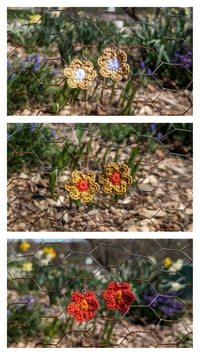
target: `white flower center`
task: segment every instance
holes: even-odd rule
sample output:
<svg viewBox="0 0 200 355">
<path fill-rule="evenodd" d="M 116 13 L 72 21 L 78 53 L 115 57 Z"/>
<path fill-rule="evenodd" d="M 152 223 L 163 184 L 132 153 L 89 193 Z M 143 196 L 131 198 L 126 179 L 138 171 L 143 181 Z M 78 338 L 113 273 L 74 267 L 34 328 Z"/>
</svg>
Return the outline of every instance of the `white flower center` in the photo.
<svg viewBox="0 0 200 355">
<path fill-rule="evenodd" d="M 112 71 L 117 71 L 120 66 L 120 63 L 117 58 L 112 58 L 114 59 L 109 59 L 108 62 L 108 69 Z"/>
<path fill-rule="evenodd" d="M 80 68 L 76 70 L 75 73 L 75 78 L 78 80 L 83 80 L 85 78 L 86 74 L 84 70 Z"/>
</svg>

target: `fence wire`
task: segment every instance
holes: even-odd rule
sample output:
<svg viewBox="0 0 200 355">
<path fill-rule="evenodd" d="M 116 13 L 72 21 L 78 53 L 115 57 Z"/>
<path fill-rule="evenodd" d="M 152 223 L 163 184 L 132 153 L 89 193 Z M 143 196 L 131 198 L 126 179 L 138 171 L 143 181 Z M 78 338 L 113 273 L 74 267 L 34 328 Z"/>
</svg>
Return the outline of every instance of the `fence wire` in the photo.
<svg viewBox="0 0 200 355">
<path fill-rule="evenodd" d="M 106 240 L 57 240 L 52 241 L 42 240 L 16 240 L 8 240 L 8 347 L 47 347 L 51 348 L 70 347 L 112 347 L 116 348 L 129 347 L 179 347 L 192 347 L 192 240 L 181 239 L 169 240 L 132 240 L 122 239 Z M 136 299 L 127 312 L 121 313 L 117 310 L 109 310 L 106 306 L 102 294 L 111 281 L 119 283 L 125 282 L 129 284 Z M 71 301 L 71 295 L 75 292 L 85 293 L 88 291 L 94 292 L 100 306 L 94 318 L 88 321 L 78 322 L 65 310 Z"/>
<path fill-rule="evenodd" d="M 8 8 L 8 115 L 152 115 L 192 115 L 192 8 L 77 8 Z M 110 79 L 101 76 L 99 72 L 98 59 L 102 54 L 105 48 L 111 48 L 115 50 L 123 50 L 127 55 L 127 61 L 130 67 L 129 73 L 125 75 L 121 81 L 114 82 Z M 63 70 L 75 59 L 92 62 L 97 73 L 96 77 L 90 87 L 86 90 L 72 89 L 67 83 Z"/>
<path fill-rule="evenodd" d="M 192 231 L 193 208 L 192 181 L 192 125 L 166 124 L 43 124 L 8 124 L 8 184 L 7 188 L 8 196 L 8 231 L 155 231 Z M 114 161 L 119 165 L 125 162 L 133 179 L 125 194 L 118 196 L 114 193 L 104 193 L 99 177 L 107 164 Z M 65 184 L 75 169 L 85 173 L 90 170 L 95 174 L 97 183 L 99 183 L 99 190 L 93 197 L 91 202 L 78 202 L 71 199 L 69 193 L 65 188 Z"/>
</svg>

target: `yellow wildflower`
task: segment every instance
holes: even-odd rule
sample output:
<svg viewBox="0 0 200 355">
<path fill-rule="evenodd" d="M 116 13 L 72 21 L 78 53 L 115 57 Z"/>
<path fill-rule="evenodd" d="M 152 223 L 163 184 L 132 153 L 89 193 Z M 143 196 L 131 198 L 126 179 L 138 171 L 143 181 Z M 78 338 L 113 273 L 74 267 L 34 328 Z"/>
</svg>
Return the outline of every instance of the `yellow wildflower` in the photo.
<svg viewBox="0 0 200 355">
<path fill-rule="evenodd" d="M 132 184 L 133 180 L 133 179 L 129 173 L 129 169 L 127 165 L 124 164 L 118 165 L 114 162 L 112 162 L 107 164 L 105 168 L 103 173 L 100 176 L 99 180 L 103 185 L 103 191 L 106 193 L 112 193 L 113 190 L 116 194 L 120 195 L 126 192 L 127 186 Z"/>
<path fill-rule="evenodd" d="M 37 14 L 33 15 L 30 15 L 29 19 L 29 23 L 32 24 L 38 23 L 39 25 L 41 22 L 40 18 L 41 20 L 41 15 Z"/>
<path fill-rule="evenodd" d="M 25 242 L 21 242 L 19 245 L 19 249 L 23 252 L 25 252 L 30 248 L 30 244 L 28 242 L 24 241 Z"/>
<path fill-rule="evenodd" d="M 33 266 L 32 262 L 24 262 L 22 265 L 22 271 L 25 272 L 29 272 L 33 270 Z"/>
<path fill-rule="evenodd" d="M 167 269 L 168 268 L 171 266 L 172 262 L 172 261 L 170 257 L 166 257 L 164 260 L 164 265 Z"/>
<path fill-rule="evenodd" d="M 56 256 L 56 253 L 53 247 L 44 247 L 43 250 L 44 254 L 46 254 L 52 257 L 53 258 L 57 257 Z"/>
<path fill-rule="evenodd" d="M 103 53 L 103 55 L 98 58 L 98 63 L 100 67 L 100 72 L 103 77 L 109 78 L 109 77 L 114 81 L 118 81 L 122 80 L 123 76 L 127 74 L 130 70 L 130 66 L 126 63 L 127 59 L 127 56 L 125 52 L 121 50 L 116 51 L 110 48 L 106 48 Z"/>
</svg>

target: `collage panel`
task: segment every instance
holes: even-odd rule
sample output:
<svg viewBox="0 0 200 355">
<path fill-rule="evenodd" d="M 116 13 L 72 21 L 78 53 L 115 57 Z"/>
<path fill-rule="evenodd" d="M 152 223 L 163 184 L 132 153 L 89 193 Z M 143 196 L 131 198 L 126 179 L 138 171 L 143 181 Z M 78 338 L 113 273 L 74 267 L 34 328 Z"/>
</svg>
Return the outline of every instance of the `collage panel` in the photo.
<svg viewBox="0 0 200 355">
<path fill-rule="evenodd" d="M 177 116 L 191 116 L 193 112 L 193 89 L 192 85 L 193 61 L 193 18 L 192 7 L 60 7 L 54 8 L 48 7 L 8 7 L 7 12 L 8 37 L 7 48 L 8 53 L 7 70 L 7 116 L 47 116 L 51 115 L 68 116 L 116 116 L 160 116 L 164 115 Z"/>
<path fill-rule="evenodd" d="M 192 239 L 93 239 L 53 239 L 49 240 L 29 239 L 20 239 L 8 240 L 7 258 L 8 282 L 8 325 L 7 330 L 9 348 L 103 348 L 192 348 L 192 320 L 193 298 L 192 293 L 193 287 L 192 282 L 193 276 Z"/>
<path fill-rule="evenodd" d="M 138 123 L 134 124 L 114 123 L 74 123 L 69 124 L 61 123 L 52 124 L 23 123 L 13 124 L 9 123 L 7 137 L 8 151 L 7 155 L 8 159 L 7 165 L 8 179 L 7 191 L 8 195 L 8 208 L 7 212 L 8 232 L 51 232 L 55 231 L 90 232 L 106 231 L 151 232 L 167 231 L 182 232 L 191 232 L 193 223 L 193 196 L 192 192 L 193 176 L 193 125 L 185 123 Z"/>
</svg>

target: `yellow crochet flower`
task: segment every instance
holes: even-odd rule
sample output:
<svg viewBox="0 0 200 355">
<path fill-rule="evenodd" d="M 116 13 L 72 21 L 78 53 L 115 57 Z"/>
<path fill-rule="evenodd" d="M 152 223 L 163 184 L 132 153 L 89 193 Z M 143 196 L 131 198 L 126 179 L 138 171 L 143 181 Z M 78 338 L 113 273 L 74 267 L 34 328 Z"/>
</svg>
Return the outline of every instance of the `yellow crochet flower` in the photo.
<svg viewBox="0 0 200 355">
<path fill-rule="evenodd" d="M 25 242 L 21 242 L 19 245 L 19 249 L 23 252 L 25 252 L 30 248 L 30 244 L 28 242 L 24 241 Z"/>
<path fill-rule="evenodd" d="M 68 85 L 72 88 L 75 88 L 79 87 L 82 89 L 88 89 L 92 82 L 95 78 L 97 74 L 95 70 L 93 70 L 94 67 L 92 63 L 88 61 L 81 62 L 79 59 L 74 59 L 71 63 L 69 67 L 64 69 L 64 75 L 68 78 L 67 81 Z"/>
<path fill-rule="evenodd" d="M 109 78 L 109 77 L 114 81 L 118 81 L 122 80 L 123 76 L 129 72 L 130 68 L 129 64 L 126 63 L 127 59 L 127 56 L 125 52 L 121 50 L 116 51 L 110 48 L 106 48 L 103 53 L 103 55 L 98 58 L 98 63 L 101 68 L 100 67 L 100 72 L 103 77 Z"/>
<path fill-rule="evenodd" d="M 93 199 L 93 195 L 99 190 L 99 185 L 95 181 L 95 174 L 91 171 L 86 172 L 88 173 L 83 173 L 80 171 L 76 170 L 72 172 L 71 178 L 66 181 L 65 185 L 65 189 L 69 192 L 71 200 L 72 199 L 77 200 L 79 199 L 84 202 L 89 202 Z"/>
<path fill-rule="evenodd" d="M 113 190 L 116 194 L 120 195 L 126 192 L 127 186 L 132 184 L 133 180 L 133 179 L 129 173 L 129 169 L 127 165 L 124 164 L 118 165 L 114 162 L 112 162 L 107 164 L 105 168 L 104 173 L 101 174 L 99 180 L 103 185 L 103 191 L 106 193 L 112 193 Z"/>
</svg>

